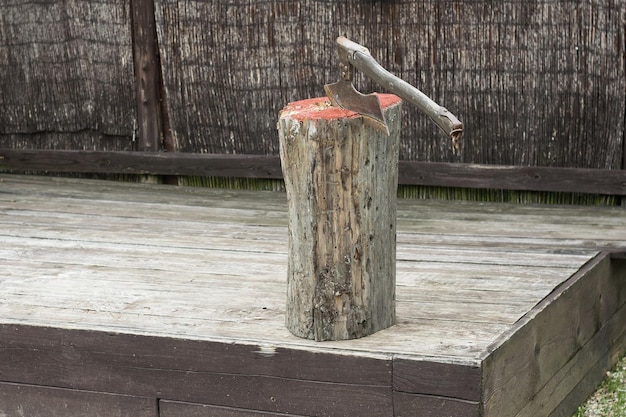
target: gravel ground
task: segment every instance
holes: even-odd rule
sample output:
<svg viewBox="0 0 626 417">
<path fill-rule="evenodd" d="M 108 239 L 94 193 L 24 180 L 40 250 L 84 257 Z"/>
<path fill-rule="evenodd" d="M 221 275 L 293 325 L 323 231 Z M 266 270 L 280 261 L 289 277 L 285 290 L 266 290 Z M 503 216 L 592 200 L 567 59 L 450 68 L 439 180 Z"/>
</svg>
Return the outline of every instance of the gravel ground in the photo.
<svg viewBox="0 0 626 417">
<path fill-rule="evenodd" d="M 588 401 L 580 407 L 574 417 L 626 417 L 626 356 L 624 356 L 611 371 L 607 372 L 606 378 L 598 387 L 596 391 Z"/>
</svg>

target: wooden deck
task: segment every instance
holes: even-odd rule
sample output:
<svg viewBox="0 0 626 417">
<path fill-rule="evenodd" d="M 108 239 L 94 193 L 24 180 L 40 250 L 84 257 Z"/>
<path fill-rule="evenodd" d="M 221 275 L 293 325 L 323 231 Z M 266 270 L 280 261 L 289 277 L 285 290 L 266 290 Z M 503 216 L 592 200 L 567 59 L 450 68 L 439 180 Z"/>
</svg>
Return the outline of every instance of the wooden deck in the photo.
<svg viewBox="0 0 626 417">
<path fill-rule="evenodd" d="M 412 200 L 398 201 L 397 271 L 397 325 L 371 336 L 352 341 L 314 343 L 291 335 L 284 326 L 287 243 L 286 197 L 283 193 L 219 190 L 10 175 L 0 175 L 0 408 L 0 416 L 37 415 L 38 410 L 53 410 L 63 416 L 197 417 L 202 416 L 459 416 L 569 416 L 626 348 L 626 210 L 622 208 L 530 206 Z"/>
</svg>

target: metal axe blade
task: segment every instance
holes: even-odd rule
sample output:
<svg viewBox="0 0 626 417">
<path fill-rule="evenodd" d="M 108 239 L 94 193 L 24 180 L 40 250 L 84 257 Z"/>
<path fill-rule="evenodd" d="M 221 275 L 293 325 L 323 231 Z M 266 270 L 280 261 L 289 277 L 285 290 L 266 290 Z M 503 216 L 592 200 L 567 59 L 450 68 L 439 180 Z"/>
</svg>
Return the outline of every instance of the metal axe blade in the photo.
<svg viewBox="0 0 626 417">
<path fill-rule="evenodd" d="M 371 126 L 386 133 L 389 137 L 389 131 L 387 122 L 381 106 L 379 98 L 376 94 L 363 94 L 357 91 L 351 81 L 341 80 L 339 82 L 325 85 L 324 88 L 327 96 L 334 106 L 340 107 L 357 113 L 364 117 L 366 122 L 369 122 Z"/>
<path fill-rule="evenodd" d="M 425 113 L 445 132 L 451 136 L 455 149 L 463 131 L 463 124 L 449 111 L 436 103 L 422 92 L 389 72 L 377 63 L 366 48 L 343 37 L 339 37 L 337 40 L 341 74 L 341 78 L 339 82 L 333 84 L 325 85 L 326 94 L 334 105 L 345 109 L 354 111 L 376 122 L 375 126 L 390 134 L 377 95 L 365 95 L 360 93 L 354 88 L 353 83 L 355 68 L 357 68 L 382 86 L 403 99 L 412 103 Z"/>
</svg>

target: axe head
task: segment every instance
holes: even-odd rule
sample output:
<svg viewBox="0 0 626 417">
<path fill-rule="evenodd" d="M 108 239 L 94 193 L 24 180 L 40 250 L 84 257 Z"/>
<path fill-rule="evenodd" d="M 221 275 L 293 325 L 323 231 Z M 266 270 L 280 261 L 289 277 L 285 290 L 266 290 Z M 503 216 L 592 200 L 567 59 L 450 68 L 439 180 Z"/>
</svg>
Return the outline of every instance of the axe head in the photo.
<svg viewBox="0 0 626 417">
<path fill-rule="evenodd" d="M 326 92 L 331 102 L 336 106 L 359 113 L 364 119 L 385 132 L 389 135 L 389 129 L 377 95 L 363 95 L 356 90 L 353 84 L 355 69 L 357 68 L 362 71 L 373 80 L 401 98 L 415 105 L 422 111 L 447 134 L 451 136 L 455 150 L 463 130 L 463 124 L 449 111 L 435 102 L 415 87 L 392 74 L 377 63 L 366 48 L 341 36 L 337 40 L 341 75 L 339 82 L 325 86 Z"/>
<path fill-rule="evenodd" d="M 376 129 L 383 131 L 388 135 L 390 134 L 388 127 L 378 96 L 374 93 L 370 94 L 363 94 L 357 91 L 351 81 L 343 79 L 338 82 L 325 85 L 324 88 L 327 96 L 333 105 L 348 110 L 355 112 L 364 117 L 366 122 Z"/>
<path fill-rule="evenodd" d="M 357 91 L 353 84 L 355 68 L 348 59 L 347 52 L 340 44 L 339 51 L 340 70 L 341 76 L 339 81 L 335 83 L 325 85 L 324 88 L 327 96 L 333 105 L 347 110 L 355 112 L 364 117 L 364 120 L 376 129 L 383 131 L 388 135 L 390 134 L 389 129 L 378 97 L 375 93 L 369 94 L 363 94 Z M 369 54 L 368 50 L 354 43 L 359 48 L 361 48 Z"/>
</svg>

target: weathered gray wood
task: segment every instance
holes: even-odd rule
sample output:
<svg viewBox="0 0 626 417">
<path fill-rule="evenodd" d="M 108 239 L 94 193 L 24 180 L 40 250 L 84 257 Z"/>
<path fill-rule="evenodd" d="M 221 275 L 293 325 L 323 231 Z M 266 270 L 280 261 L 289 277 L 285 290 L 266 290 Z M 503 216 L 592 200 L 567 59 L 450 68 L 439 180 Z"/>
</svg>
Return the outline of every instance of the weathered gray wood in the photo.
<svg viewBox="0 0 626 417">
<path fill-rule="evenodd" d="M 2 96 L 0 103 L 0 135 L 3 145 L 8 141 L 12 146 L 27 148 L 68 148 L 69 143 L 77 149 L 93 149 L 93 143 L 108 149 L 107 139 L 122 146 L 124 137 L 129 144 L 134 135 L 136 119 L 129 1 L 119 0 L 106 2 L 84 1 L 69 2 L 61 1 L 29 2 L 2 0 L 1 4 L 3 20 L 0 36 L 0 89 Z M 74 136 L 84 139 L 85 143 L 76 143 Z"/>
<path fill-rule="evenodd" d="M 299 415 L 291 414 L 264 412 L 234 408 L 209 405 L 187 403 L 168 401 L 160 401 L 160 417 L 306 417 Z"/>
<path fill-rule="evenodd" d="M 621 169 L 586 169 L 573 167 L 567 168 L 549 167 L 464 164 L 432 163 L 425 164 L 412 161 L 400 161 L 399 167 L 401 183 L 406 184 L 485 189 L 525 190 L 540 191 L 552 191 L 581 193 L 626 195 L 626 172 Z"/>
<path fill-rule="evenodd" d="M 223 368 L 208 367 L 214 374 L 187 381 L 187 373 L 168 396 L 175 401 L 208 402 L 226 407 L 243 407 L 239 397 L 226 400 L 226 394 L 251 387 L 236 377 L 211 397 L 199 387 L 226 382 L 219 378 L 247 356 L 232 343 L 244 343 L 265 354 L 275 351 L 286 361 L 279 368 L 293 373 L 277 373 L 273 364 L 255 368 L 254 354 L 241 366 L 267 377 L 264 392 L 271 396 L 277 391 L 314 392 L 308 384 L 298 385 L 293 379 L 321 381 L 326 373 L 337 376 L 323 391 L 331 393 L 348 381 L 355 385 L 335 393 L 342 399 L 364 389 L 358 384 L 393 387 L 397 412 L 433 412 L 438 406 L 450 413 L 472 409 L 480 384 L 465 387 L 460 380 L 472 381 L 490 347 L 512 338 L 508 352 L 516 358 L 524 350 L 509 333 L 512 326 L 534 326 L 523 316 L 602 247 L 624 248 L 626 216 L 621 208 L 528 206 L 399 200 L 397 325 L 362 339 L 321 344 L 292 336 L 284 327 L 283 291 L 287 265 L 286 199 L 284 194 L 242 192 L 5 175 L 0 178 L 0 260 L 4 268 L 0 280 L 0 315 L 5 323 L 14 323 L 0 339 L 13 344 L 1 352 L 13 355 L 10 362 L 0 361 L 4 380 L 42 384 L 42 376 L 51 384 L 105 391 L 108 378 L 91 379 L 90 375 L 109 375 L 125 394 L 148 396 L 168 385 L 185 369 L 197 371 L 200 354 L 223 352 Z M 510 397 L 504 387 L 494 394 L 500 402 L 518 404 L 528 416 L 539 410 L 568 410 L 593 387 L 608 363 L 602 357 L 616 358 L 623 345 L 623 308 L 610 319 L 609 310 L 626 299 L 621 282 L 624 268 L 612 254 L 608 281 L 577 292 L 581 296 L 602 293 L 602 303 L 579 298 L 574 310 L 563 306 L 555 316 L 572 322 L 572 317 L 587 317 L 584 325 L 563 325 L 570 338 L 580 338 L 579 353 L 568 358 L 554 351 L 559 363 L 529 404 Z M 137 364 L 131 354 L 151 358 L 168 356 L 151 349 L 170 345 L 172 369 L 168 372 L 164 362 Z M 383 401 L 378 413 L 390 404 L 380 390 L 366 390 L 374 403 Z M 337 354 L 336 360 L 365 356 L 374 362 L 355 362 L 348 366 L 330 359 Z M 275 410 L 263 401 L 247 398 L 246 407 Z M 279 411 L 300 414 L 301 407 L 314 407 L 313 402 L 284 407 Z M 89 345 L 59 345 L 57 354 L 51 345 L 73 339 Z M 552 339 L 541 337 L 540 357 L 553 355 L 543 343 Z M 35 326 L 61 327 L 67 330 L 49 333 Z M 112 370 L 124 348 L 130 349 L 125 360 Z M 182 350 L 181 339 L 194 339 L 197 343 Z M 395 356 L 394 375 L 385 374 Z M 18 338 L 15 328 L 32 329 Z M 436 380 L 437 375 L 456 375 L 450 380 Z M 23 363 L 39 364 L 31 369 L 26 373 Z M 554 346 L 571 346 L 561 338 Z M 607 354 L 607 340 L 616 342 Z M 310 350 L 310 358 L 295 353 Z M 294 400 L 301 394 L 291 392 L 287 396 Z M 19 339 L 23 350 L 14 350 Z M 82 334 L 78 329 L 98 330 Z M 110 335 L 122 331 L 127 337 Z"/>
<path fill-rule="evenodd" d="M 528 417 L 540 415 L 548 415 L 552 417 L 569 417 L 573 415 L 581 402 L 589 397 L 593 391 L 597 388 L 598 382 L 605 378 L 607 370 L 613 367 L 626 351 L 626 331 L 623 326 L 626 319 L 626 307 L 622 306 L 610 320 L 604 323 L 598 333 L 575 354 L 549 381 L 536 395 L 532 402 L 528 403 L 515 417 Z"/>
<path fill-rule="evenodd" d="M 165 195 L 159 186 L 87 181 L 82 188 L 77 181 L 49 178 L 41 188 L 34 189 L 35 182 L 32 178 L 5 176 L 1 196 L 2 206 L 15 208 L 3 212 L 2 238 L 11 245 L 3 247 L 3 259 L 10 265 L 13 279 L 6 285 L 6 295 L 24 293 L 30 269 L 40 267 L 45 279 L 21 306 L 28 315 L 50 324 L 56 321 L 79 328 L 89 322 L 104 329 L 112 314 L 117 317 L 115 326 L 107 328 L 129 331 L 138 328 L 158 334 L 185 334 L 189 337 L 260 337 L 268 342 L 276 335 L 290 344 L 302 345 L 302 341 L 285 338 L 289 333 L 283 329 L 284 300 L 282 291 L 275 291 L 284 285 L 287 243 L 284 194 L 266 193 L 237 193 L 238 198 L 232 201 L 233 191 L 172 189 Z M 424 314 L 416 314 L 415 303 L 428 301 L 423 297 L 414 299 L 408 291 L 398 311 L 410 321 L 393 327 L 398 333 L 366 338 L 351 348 L 363 351 L 370 350 L 412 352 L 414 347 L 406 342 L 406 335 L 417 331 L 427 355 L 440 356 L 442 351 L 438 341 L 442 334 L 456 340 L 458 324 L 438 321 Z M 476 353 L 502 329 L 503 324 L 490 324 L 476 315 L 477 324 L 463 324 L 473 329 L 469 348 L 467 341 L 451 342 L 446 353 L 464 358 Z M 506 322 L 515 321 L 521 313 L 519 309 L 503 314 L 497 313 Z M 445 312 L 446 317 L 454 317 L 454 303 L 432 307 Z M 135 291 L 112 297 L 111 288 L 135 288 Z M 504 252 L 501 264 L 500 275 L 511 271 Z M 7 301 L 2 305 L 8 317 L 17 306 Z M 89 310 L 89 317 L 78 319 L 71 312 Z M 424 263 L 425 273 L 432 274 L 436 264 Z M 411 284 L 414 271 L 403 275 L 407 286 Z M 527 275 L 522 268 L 513 268 L 513 276 Z M 93 204 L 93 195 L 106 196 L 106 200 Z M 260 286 L 252 294 L 247 290 L 254 281 Z M 436 253 L 424 251 L 423 263 Z M 64 299 L 63 307 L 54 307 L 55 299 Z M 155 223 L 161 224 L 159 233 L 153 233 Z M 67 261 L 65 268 L 57 263 L 59 258 Z M 82 285 L 72 281 L 78 277 L 83 277 Z M 425 296 L 436 302 L 433 292 Z M 76 185 L 70 193 L 65 186 Z M 536 296 L 528 292 L 531 301 Z M 468 265 L 460 263 L 459 270 Z M 47 280 L 55 276 L 64 278 Z"/>
<path fill-rule="evenodd" d="M 110 417 L 159 417 L 156 399 L 84 391 L 68 389 L 62 389 L 29 385 L 5 383 L 0 382 L 0 415 L 7 417 L 83 417 L 87 416 Z"/>
<path fill-rule="evenodd" d="M 404 118 L 400 152 L 402 159 L 525 166 L 563 166 L 620 170 L 625 150 L 623 138 L 625 101 L 624 24 L 626 5 L 622 2 L 588 2 L 577 0 L 554 2 L 524 2 L 508 0 L 494 6 L 487 1 L 389 2 L 365 2 L 353 0 L 322 2 L 315 0 L 294 3 L 272 0 L 249 2 L 200 2 L 188 0 L 157 0 L 154 13 L 163 73 L 163 89 L 158 96 L 171 111 L 161 122 L 172 124 L 172 140 L 185 152 L 198 152 L 278 155 L 278 139 L 274 128 L 276 112 L 288 101 L 321 95 L 323 84 L 338 79 L 335 38 L 341 32 L 366 45 L 385 67 L 448 106 L 466 122 L 466 134 L 461 154 L 456 157 L 433 125 L 413 110 Z M 138 37 L 132 46 L 132 20 L 129 2 L 55 1 L 28 3 L 2 0 L 3 30 L 0 34 L 0 89 L 4 94 L 0 106 L 0 145 L 17 148 L 131 149 L 134 130 L 155 114 L 137 115 L 134 100 L 143 87 L 134 82 L 133 71 L 140 75 L 142 67 L 133 68 L 132 51 L 144 48 L 153 39 Z M 381 88 L 362 81 L 363 91 Z"/>
<path fill-rule="evenodd" d="M 138 327 L 171 334 L 184 331 L 199 338 L 209 330 L 222 337 L 238 334 L 265 338 L 279 332 L 281 339 L 282 295 L 272 289 L 284 283 L 287 240 L 284 194 L 238 192 L 214 190 L 170 189 L 165 195 L 159 186 L 5 176 L 0 197 L 3 210 L 3 238 L 8 244 L 1 249 L 6 263 L 11 261 L 15 291 L 27 291 L 29 281 L 18 282 L 35 268 L 68 280 L 51 280 L 32 294 L 34 304 L 27 309 L 42 319 L 79 324 L 71 311 L 82 308 L 91 309 L 90 324 L 103 327 L 114 311 L 121 320 L 117 325 L 129 330 Z M 584 253 L 569 253 L 571 248 L 593 240 L 614 245 L 623 242 L 624 216 L 620 209 L 552 208 L 419 202 L 420 211 L 412 215 L 416 202 L 401 201 L 400 252 L 405 254 L 398 263 L 398 314 L 418 324 L 400 323 L 396 333 L 363 341 L 356 349 L 411 352 L 413 348 L 401 340 L 410 331 L 421 338 L 425 355 L 465 357 L 483 348 L 508 323 L 513 323 L 544 294 L 585 260 Z M 148 273 L 152 280 L 134 286 L 152 296 L 145 300 L 152 313 L 143 316 L 140 293 L 113 303 L 108 290 L 95 297 L 93 289 L 128 285 Z M 170 293 L 191 294 L 202 288 L 215 305 L 208 304 L 200 297 L 177 299 L 157 297 L 159 287 Z M 63 295 L 67 309 L 47 313 L 41 302 Z M 464 326 L 470 326 L 475 333 L 457 341 L 458 311 L 463 310 Z M 263 283 L 265 290 L 252 297 L 242 295 L 247 282 Z M 181 316 L 169 321 L 175 328 L 168 330 L 162 326 L 163 319 L 178 310 Z M 451 338 L 447 350 L 442 351 L 436 340 L 443 335 Z M 216 294 L 220 287 L 222 296 L 232 300 L 226 311 Z M 77 277 L 89 278 L 80 289 L 71 281 Z M 559 239 L 539 239 L 542 234 L 554 235 L 558 231 Z M 438 292 L 448 290 L 452 296 L 442 300 Z M 66 259 L 67 266 L 59 270 L 58 259 Z M 94 196 L 106 196 L 106 201 L 93 202 Z M 152 233 L 155 223 L 161 224 L 159 234 Z M 506 236 L 507 231 L 514 236 L 529 236 L 525 240 Z M 538 252 L 554 246 L 559 247 L 557 251 Z M 445 239 L 449 226 L 456 233 Z M 209 317 L 202 317 L 202 310 L 211 311 Z M 29 257 L 20 259 L 20 253 L 30 253 Z M 237 308 L 243 312 L 232 320 Z M 584 243 L 578 235 L 579 231 L 586 237 Z M 9 302 L 3 308 L 15 309 Z M 233 323 L 228 328 L 218 323 Z M 417 216 L 423 220 L 418 229 Z M 439 320 L 431 316 L 436 310 Z M 155 259 L 154 252 L 164 255 Z"/>
<path fill-rule="evenodd" d="M 460 156 L 456 156 L 434 126 L 414 109 L 407 108 L 400 145 L 401 159 L 527 166 L 562 166 L 621 169 L 625 106 L 624 23 L 626 6 L 623 2 L 551 1 L 501 1 L 495 7 L 492 1 L 411 1 L 365 2 L 357 0 L 286 2 L 273 0 L 221 3 L 184 0 L 156 0 L 156 11 L 167 96 L 172 112 L 172 127 L 186 152 L 277 154 L 279 144 L 274 129 L 275 113 L 287 102 L 322 94 L 322 86 L 338 78 L 335 37 L 342 33 L 368 47 L 380 64 L 443 103 L 465 122 L 465 138 Z M 363 81 L 359 87 L 366 92 L 382 88 Z"/>
<path fill-rule="evenodd" d="M 281 160 L 287 193 L 288 209 L 289 251 L 287 286 L 286 326 L 294 335 L 319 341 L 353 339 L 366 336 L 395 324 L 396 194 L 401 101 L 397 96 L 385 96 L 381 98 L 383 111 L 390 125 L 390 135 L 370 127 L 364 118 L 354 113 L 331 106 L 327 97 L 291 103 L 281 111 L 278 124 Z"/>
<path fill-rule="evenodd" d="M 489 348 L 484 353 L 485 360 L 483 378 L 484 416 L 500 416 L 504 415 L 523 416 L 548 415 L 559 405 L 565 394 L 551 396 L 549 387 L 555 374 L 560 388 L 567 393 L 587 377 L 585 369 L 593 368 L 597 358 L 582 360 L 571 370 L 560 374 L 559 370 L 570 367 L 569 360 L 576 355 L 584 356 L 586 346 L 596 338 L 604 340 L 598 333 L 603 325 L 610 322 L 616 314 L 620 314 L 626 301 L 626 287 L 623 277 L 623 267 L 617 274 L 613 274 L 609 253 L 603 253 L 590 262 L 539 304 Z M 612 338 L 622 345 L 622 328 L 609 326 L 607 331 L 613 333 Z M 590 390 L 571 400 L 568 407 L 572 409 L 590 394 Z M 538 326 L 523 326 L 531 320 L 538 320 Z M 601 290 L 610 286 L 613 290 L 610 295 Z"/>
<path fill-rule="evenodd" d="M 391 394 L 391 364 L 387 357 L 371 357 L 327 354 L 300 349 L 284 349 L 271 345 L 252 343 L 229 343 L 188 340 L 174 336 L 170 338 L 13 325 L 0 325 L 0 343 L 2 379 L 37 383 L 99 391 L 106 390 L 123 394 L 255 410 L 277 413 L 349 417 L 355 414 L 370 417 L 391 417 L 393 408 Z M 45 348 L 33 349 L 33 340 Z"/>
<path fill-rule="evenodd" d="M 284 295 L 287 258 L 287 203 L 284 193 L 258 193 L 54 178 L 0 175 L 0 323 L 0 380 L 162 399 L 271 413 L 354 415 L 354 404 L 363 404 L 357 415 L 380 416 L 395 408 L 396 414 L 472 415 L 482 402 L 518 409 L 519 417 L 539 415 L 547 409 L 561 417 L 588 393 L 610 364 L 623 352 L 626 291 L 623 256 L 626 239 L 626 214 L 622 208 L 537 206 L 402 200 L 398 201 L 397 325 L 361 339 L 319 343 L 293 336 L 284 328 Z M 610 247 L 614 251 L 583 267 L 600 250 Z M 504 371 L 514 373 L 512 382 Z"/>
<path fill-rule="evenodd" d="M 47 150 L 18 150 L 5 148 L 0 150 L 0 170 L 65 172 L 82 173 L 104 173 L 170 175 L 208 176 L 250 178 L 282 178 L 279 156 L 175 153 L 171 152 L 89 151 Z M 146 133 L 144 140 L 150 140 L 154 142 L 150 147 L 160 149 L 161 145 L 152 133 Z"/>
<path fill-rule="evenodd" d="M 394 416 L 399 417 L 414 417 L 412 416 L 427 417 L 455 416 L 462 417 L 481 417 L 480 409 L 480 405 L 478 401 L 471 401 L 461 400 L 454 398 L 427 396 L 402 392 L 394 392 Z"/>
<path fill-rule="evenodd" d="M 16 171 L 40 171 L 86 173 L 108 173 L 205 176 L 280 179 L 282 175 L 279 156 L 177 153 L 156 153 L 113 151 L 86 151 L 5 149 L 0 149 L 0 169 Z M 626 171 L 619 170 L 545 167 L 498 166 L 466 164 L 432 163 L 413 161 L 399 161 L 398 172 L 398 184 L 472 188 L 479 188 L 619 195 L 626 195 Z M 92 147 L 103 148 L 99 145 Z"/>
<path fill-rule="evenodd" d="M 163 146 L 163 116 L 167 117 L 167 113 L 161 111 L 166 103 L 161 101 L 161 64 L 158 58 L 158 46 L 154 10 L 154 0 L 132 0 L 130 4 L 132 16 L 134 70 L 136 91 L 136 108 L 138 121 L 136 142 L 138 151 L 160 151 Z"/>
<path fill-rule="evenodd" d="M 464 400 L 470 403 L 478 403 L 481 398 L 480 380 L 481 376 L 481 368 L 461 365 L 454 365 L 429 361 L 412 360 L 410 356 L 397 355 L 393 360 L 394 384 L 394 390 L 408 394 L 415 393 L 425 396 L 430 395 Z"/>
</svg>

